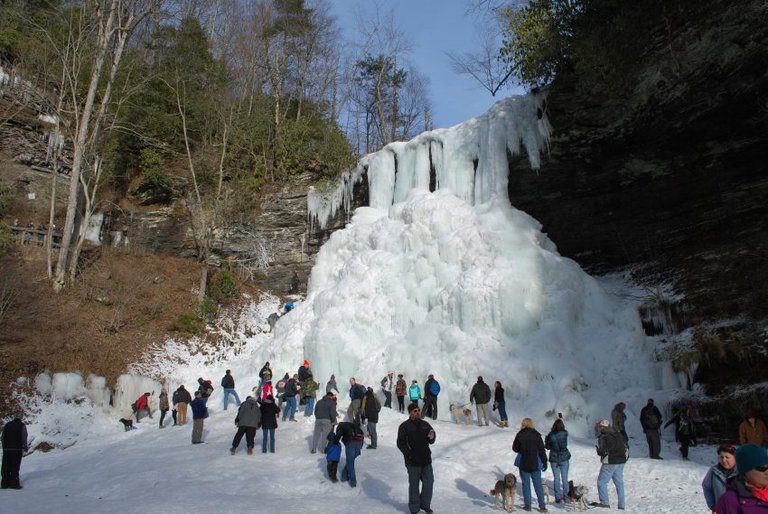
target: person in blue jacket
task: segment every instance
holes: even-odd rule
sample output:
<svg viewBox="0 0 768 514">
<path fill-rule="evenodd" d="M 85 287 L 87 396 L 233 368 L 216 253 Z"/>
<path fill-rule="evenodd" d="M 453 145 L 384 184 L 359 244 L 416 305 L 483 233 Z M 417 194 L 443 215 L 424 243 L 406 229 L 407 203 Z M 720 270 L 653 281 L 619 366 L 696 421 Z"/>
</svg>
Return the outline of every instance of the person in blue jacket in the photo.
<svg viewBox="0 0 768 514">
<path fill-rule="evenodd" d="M 705 500 L 709 509 L 713 512 L 718 500 L 726 492 L 726 484 L 729 479 L 737 475 L 735 455 L 736 448 L 732 445 L 725 444 L 718 447 L 717 451 L 718 463 L 710 468 L 706 474 L 702 482 L 702 487 Z"/>
</svg>

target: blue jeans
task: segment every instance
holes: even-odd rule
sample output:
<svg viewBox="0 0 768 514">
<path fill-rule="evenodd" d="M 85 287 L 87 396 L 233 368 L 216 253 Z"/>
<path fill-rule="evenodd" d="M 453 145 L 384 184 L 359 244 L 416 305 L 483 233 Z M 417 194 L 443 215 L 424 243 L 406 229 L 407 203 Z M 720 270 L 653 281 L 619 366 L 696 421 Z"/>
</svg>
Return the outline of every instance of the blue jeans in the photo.
<svg viewBox="0 0 768 514">
<path fill-rule="evenodd" d="M 497 404 L 497 409 L 499 413 L 500 419 L 500 421 L 508 421 L 508 418 L 505 407 L 505 402 L 501 402 Z"/>
<path fill-rule="evenodd" d="M 306 417 L 314 415 L 313 414 L 313 413 L 315 402 L 315 398 L 313 397 L 307 397 L 305 407 L 304 413 Z"/>
<path fill-rule="evenodd" d="M 228 401 L 230 395 L 234 395 L 235 403 L 236 401 L 236 406 L 239 406 L 241 402 L 237 393 L 235 389 L 224 388 L 224 400 L 223 398 L 224 410 L 226 410 L 227 409 Z"/>
<path fill-rule="evenodd" d="M 355 442 L 353 441 L 345 444 L 345 465 L 341 474 L 341 481 L 349 480 L 350 486 L 355 488 L 356 486 L 355 459 L 360 455 L 363 442 Z"/>
<path fill-rule="evenodd" d="M 377 422 L 367 422 L 367 428 L 370 435 L 371 440 L 370 447 L 373 449 L 377 448 L 377 432 L 376 428 Z"/>
<path fill-rule="evenodd" d="M 523 488 L 524 506 L 531 506 L 532 499 L 531 492 L 531 481 L 533 481 L 534 488 L 538 500 L 539 508 L 543 510 L 546 506 L 541 477 L 541 470 L 533 471 L 525 471 L 520 468 L 520 473 L 523 484 Z"/>
<path fill-rule="evenodd" d="M 282 421 L 286 421 L 288 417 L 292 420 L 296 419 L 295 418 L 296 408 L 296 396 L 290 397 L 284 397 L 285 408 L 284 408 L 282 417 Z"/>
<path fill-rule="evenodd" d="M 554 477 L 554 496 L 556 501 L 559 500 L 564 502 L 567 495 L 569 486 L 568 483 L 569 459 L 561 463 L 550 462 L 550 464 Z"/>
<path fill-rule="evenodd" d="M 618 499 L 618 508 L 625 508 L 624 486 L 623 475 L 624 464 L 603 464 L 600 470 L 597 483 L 599 499 L 600 503 L 609 505 L 608 482 L 612 479 L 616 488 Z"/>
<path fill-rule="evenodd" d="M 269 451 L 274 454 L 275 450 L 275 428 L 262 428 L 263 435 L 262 442 L 262 452 L 265 453 L 267 452 L 267 441 L 269 437 Z"/>
<path fill-rule="evenodd" d="M 409 498 L 408 503 L 410 512 L 417 512 L 423 507 L 431 507 L 434 479 L 432 465 L 429 464 L 425 466 L 410 466 L 406 465 L 408 475 L 409 489 Z M 421 481 L 421 491 L 418 489 Z"/>
</svg>

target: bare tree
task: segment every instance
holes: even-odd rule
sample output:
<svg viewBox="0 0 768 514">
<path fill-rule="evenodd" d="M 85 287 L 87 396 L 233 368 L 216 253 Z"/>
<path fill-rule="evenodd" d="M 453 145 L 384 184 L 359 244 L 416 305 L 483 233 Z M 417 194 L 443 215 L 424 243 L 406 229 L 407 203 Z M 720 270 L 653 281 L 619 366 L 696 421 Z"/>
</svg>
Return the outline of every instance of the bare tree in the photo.
<svg viewBox="0 0 768 514">
<path fill-rule="evenodd" d="M 471 77 L 483 88 L 490 92 L 491 96 L 495 96 L 502 87 L 507 86 L 515 69 L 509 67 L 500 57 L 499 51 L 500 45 L 499 35 L 490 30 L 481 34 L 480 49 L 474 52 L 452 53 L 447 54 L 451 61 L 453 71 L 458 74 L 467 75 Z"/>
<path fill-rule="evenodd" d="M 157 3 L 153 0 L 92 0 L 70 18 L 70 33 L 76 35 L 69 40 L 73 46 L 71 52 L 60 52 L 63 67 L 66 71 L 63 87 L 67 92 L 75 128 L 73 140 L 74 150 L 66 215 L 59 255 L 54 276 L 54 290 L 59 291 L 64 287 L 68 274 L 70 281 L 74 279 L 90 211 L 83 209 L 83 205 L 92 205 L 93 195 L 86 193 L 91 175 L 97 178 L 100 167 L 96 154 L 112 93 L 112 89 L 127 42 L 137 25 Z M 80 98 L 79 70 L 87 66 L 90 70 L 90 79 L 85 98 Z"/>
</svg>

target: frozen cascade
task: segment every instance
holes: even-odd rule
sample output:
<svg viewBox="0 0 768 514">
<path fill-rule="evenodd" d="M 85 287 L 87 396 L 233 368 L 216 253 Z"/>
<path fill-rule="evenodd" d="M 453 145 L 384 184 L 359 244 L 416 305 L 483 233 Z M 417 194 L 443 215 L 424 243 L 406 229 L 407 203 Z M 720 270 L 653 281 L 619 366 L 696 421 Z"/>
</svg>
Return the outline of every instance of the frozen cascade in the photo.
<svg viewBox="0 0 768 514">
<path fill-rule="evenodd" d="M 607 293 L 596 280 L 582 271 L 576 263 L 559 255 L 537 221 L 509 205 L 507 193 L 507 151 L 514 155 L 525 146 L 532 169 L 538 169 L 540 152 L 546 148 L 549 132 L 547 120 L 537 116 L 543 97 L 527 96 L 500 101 L 486 114 L 450 129 L 427 132 L 408 142 L 393 143 L 363 158 L 355 171 L 348 173 L 335 193 L 338 207 L 331 207 L 312 192 L 309 215 L 322 225 L 322 217 L 349 203 L 352 185 L 367 171 L 371 206 L 359 208 L 345 229 L 335 232 L 321 249 L 311 274 L 307 299 L 279 324 L 268 360 L 288 367 L 306 357 L 312 361 L 315 374 L 323 383 L 333 372 L 341 382 L 352 376 L 373 385 L 389 370 L 423 382 L 429 372 L 442 379 L 441 410 L 446 413 L 448 401 L 467 403 L 470 389 L 480 374 L 491 384 L 498 379 L 506 386 L 508 404 L 540 420 L 560 412 L 586 421 L 605 416 L 620 395 L 623 401 L 641 404 L 648 391 L 659 389 L 664 375 L 653 361 L 652 345 L 644 335 L 635 303 Z M 434 169 L 438 189 L 429 192 L 430 164 Z"/>
</svg>

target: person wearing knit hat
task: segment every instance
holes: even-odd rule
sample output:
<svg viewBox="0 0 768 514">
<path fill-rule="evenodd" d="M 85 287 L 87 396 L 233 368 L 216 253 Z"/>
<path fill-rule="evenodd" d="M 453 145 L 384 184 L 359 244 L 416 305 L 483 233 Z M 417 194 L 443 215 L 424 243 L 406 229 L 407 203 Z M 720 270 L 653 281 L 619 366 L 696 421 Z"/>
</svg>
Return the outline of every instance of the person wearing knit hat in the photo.
<svg viewBox="0 0 768 514">
<path fill-rule="evenodd" d="M 726 490 L 715 506 L 714 513 L 719 514 L 730 514 L 734 513 L 755 514 L 768 512 L 768 453 L 765 448 L 752 444 L 747 444 L 738 448 L 735 452 L 736 467 L 738 472 L 738 476 L 727 483 Z"/>
<path fill-rule="evenodd" d="M 298 380 L 300 385 L 304 383 L 308 379 L 313 377 L 312 371 L 310 369 L 310 361 L 304 358 L 303 364 L 298 370 Z"/>
<path fill-rule="evenodd" d="M 754 411 L 748 411 L 743 422 L 739 426 L 739 445 L 752 444 L 760 446 L 766 446 L 768 443 L 768 430 L 765 423 L 761 419 L 757 419 L 756 415 Z"/>
</svg>

